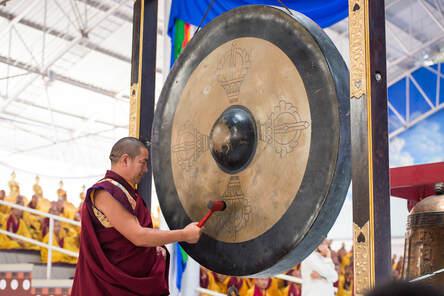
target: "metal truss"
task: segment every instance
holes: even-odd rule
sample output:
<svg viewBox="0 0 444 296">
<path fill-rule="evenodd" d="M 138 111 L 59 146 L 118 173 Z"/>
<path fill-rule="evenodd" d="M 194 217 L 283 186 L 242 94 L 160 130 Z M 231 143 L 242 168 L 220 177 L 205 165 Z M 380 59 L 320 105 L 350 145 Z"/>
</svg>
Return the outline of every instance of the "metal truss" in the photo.
<svg viewBox="0 0 444 296">
<path fill-rule="evenodd" d="M 129 4 L 128 0 L 115 1 L 112 5 L 105 5 L 101 2 L 85 1 L 84 8 L 80 13 L 79 2 L 72 0 L 51 0 L 59 9 L 63 17 L 69 21 L 71 28 L 65 32 L 47 25 L 48 11 L 48 1 L 33 0 L 26 3 L 26 7 L 18 15 L 0 7 L 0 16 L 9 20 L 8 25 L 0 31 L 0 38 L 4 37 L 9 35 L 8 56 L 0 56 L 0 62 L 7 65 L 7 76 L 10 72 L 10 67 L 23 70 L 25 74 L 30 74 L 21 85 L 13 89 L 9 88 L 9 78 L 6 83 L 6 88 L 1 96 L 4 100 L 0 102 L 0 113 L 4 113 L 10 104 L 19 98 L 25 90 L 31 86 L 39 77 L 44 78 L 42 88 L 46 93 L 47 87 L 45 80 L 56 80 L 106 96 L 127 101 L 128 96 L 123 95 L 118 91 L 108 90 L 70 77 L 53 70 L 54 66 L 73 50 L 77 46 L 82 46 L 84 50 L 82 55 L 74 55 L 74 59 L 71 59 L 71 64 L 78 62 L 91 50 L 130 64 L 130 58 L 102 47 L 92 42 L 87 36 L 91 33 L 110 17 L 115 14 L 121 19 L 123 14 L 116 12 L 125 4 Z M 37 57 L 37 51 L 16 28 L 18 24 L 30 29 L 37 30 L 42 33 L 41 59 Z M 28 52 L 31 63 L 20 61 L 11 57 L 12 35 L 13 33 Z M 62 48 L 51 48 L 52 52 L 48 52 L 49 48 L 45 41 L 47 35 L 58 38 L 64 41 Z M 40 21 L 37 21 L 33 11 L 40 11 L 36 8 L 43 6 L 43 10 L 39 14 Z M 105 32 L 101 39 L 107 38 L 112 32 Z M 53 110 L 48 100 L 47 108 L 53 115 Z M 73 35 L 68 32 L 74 29 L 78 35 Z M 27 103 L 38 107 L 27 99 Z M 68 14 L 67 8 L 72 10 Z M 124 21 L 128 24 L 128 18 Z"/>
<path fill-rule="evenodd" d="M 441 68 L 444 68 L 444 64 L 438 64 L 436 69 L 429 67 L 423 67 L 426 69 L 436 78 L 436 88 L 434 92 L 432 92 L 437 94 L 434 98 L 430 97 L 424 90 L 422 85 L 416 80 L 414 76 L 410 73 L 405 76 L 405 87 L 406 85 L 405 97 L 392 98 L 388 97 L 388 107 L 402 126 L 391 132 L 389 136 L 391 138 L 395 137 L 444 108 L 444 98 L 440 98 L 441 88 L 444 87 L 441 83 L 441 80 L 444 76 L 441 72 Z M 411 88 L 415 88 L 420 94 L 423 101 L 429 106 L 429 110 L 423 112 L 414 118 L 412 120 L 412 116 L 415 111 L 411 109 L 412 103 L 410 93 Z M 404 100 L 405 110 L 400 110 L 393 105 L 391 100 Z M 389 116 L 389 121 L 391 120 Z"/>
<path fill-rule="evenodd" d="M 443 109 L 444 105 L 444 98 L 439 98 L 439 89 L 443 87 L 438 81 L 436 88 L 437 98 L 429 98 L 420 85 L 411 74 L 423 66 L 436 75 L 443 76 L 438 71 L 428 65 L 439 62 L 434 57 L 444 54 L 444 3 L 440 0 L 386 0 L 386 27 L 387 49 L 387 81 L 389 87 L 401 80 L 406 78 L 407 91 L 413 87 L 417 89 L 425 103 L 429 106 L 429 110 L 412 119 L 412 114 L 416 110 L 410 110 L 411 104 L 409 90 L 405 97 L 389 98 L 388 107 L 394 117 L 388 119 L 398 121 L 399 128 L 390 133 L 389 137 L 393 138 L 417 124 L 428 117 Z M 348 43 L 348 20 L 343 20 L 328 29 L 336 32 L 335 37 L 339 38 L 338 43 Z M 394 107 L 393 100 L 405 100 L 406 110 L 399 110 Z"/>
</svg>

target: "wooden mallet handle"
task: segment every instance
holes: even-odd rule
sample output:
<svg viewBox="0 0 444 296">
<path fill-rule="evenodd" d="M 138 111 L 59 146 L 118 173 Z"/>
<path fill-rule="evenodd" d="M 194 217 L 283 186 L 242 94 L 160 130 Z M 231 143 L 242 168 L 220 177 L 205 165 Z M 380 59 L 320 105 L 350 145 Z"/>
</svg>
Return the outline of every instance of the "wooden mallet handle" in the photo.
<svg viewBox="0 0 444 296">
<path fill-rule="evenodd" d="M 205 216 L 201 219 L 197 225 L 198 227 L 202 227 L 211 216 L 214 212 L 219 211 L 224 211 L 226 208 L 226 204 L 224 201 L 220 200 L 217 200 L 213 201 L 209 201 L 208 205 L 207 206 L 209 210 Z"/>
</svg>

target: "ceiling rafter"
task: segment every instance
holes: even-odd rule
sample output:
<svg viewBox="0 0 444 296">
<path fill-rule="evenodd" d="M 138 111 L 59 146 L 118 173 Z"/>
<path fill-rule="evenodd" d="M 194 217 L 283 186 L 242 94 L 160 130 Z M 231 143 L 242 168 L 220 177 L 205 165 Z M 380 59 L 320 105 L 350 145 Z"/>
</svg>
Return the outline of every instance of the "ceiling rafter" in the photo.
<svg viewBox="0 0 444 296">
<path fill-rule="evenodd" d="M 39 68 L 34 66 L 12 58 L 10 58 L 0 55 L 0 63 L 12 66 L 25 71 L 40 75 L 49 79 L 62 82 L 102 95 L 112 98 L 112 99 L 127 102 L 129 98 L 127 95 L 121 95 L 121 92 L 104 88 L 99 86 L 69 77 L 53 71 L 47 72 L 42 72 Z"/>
</svg>

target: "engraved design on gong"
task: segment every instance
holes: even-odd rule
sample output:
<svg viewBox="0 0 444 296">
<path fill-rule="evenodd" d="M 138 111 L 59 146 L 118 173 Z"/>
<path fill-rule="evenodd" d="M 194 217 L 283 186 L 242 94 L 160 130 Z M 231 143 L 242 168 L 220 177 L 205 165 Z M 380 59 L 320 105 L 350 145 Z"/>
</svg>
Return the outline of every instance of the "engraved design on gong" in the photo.
<svg viewBox="0 0 444 296">
<path fill-rule="evenodd" d="M 239 46 L 234 42 L 232 42 L 231 48 L 223 54 L 222 58 L 219 59 L 217 69 L 217 79 L 219 83 L 224 89 L 228 98 L 230 103 L 235 103 L 239 102 L 239 96 L 241 87 L 243 82 L 247 75 L 250 65 L 250 57 L 247 51 Z"/>
<path fill-rule="evenodd" d="M 175 188 L 182 206 L 191 220 L 197 221 L 206 213 L 208 200 L 223 199 L 227 202 L 227 209 L 223 212 L 214 214 L 203 230 L 209 237 L 228 243 L 237 243 L 251 240 L 264 233 L 279 221 L 295 199 L 303 179 L 309 158 L 312 125 L 309 101 L 303 80 L 291 59 L 278 47 L 269 41 L 250 37 L 242 37 L 224 43 L 210 53 L 195 68 L 180 93 L 174 115 L 171 136 L 171 162 Z"/>
<path fill-rule="evenodd" d="M 204 152 L 208 151 L 208 136 L 201 133 L 194 127 L 189 120 L 185 125 L 180 128 L 176 136 L 172 149 L 175 161 L 180 167 L 186 171 L 192 167 L 196 161 Z"/>
<path fill-rule="evenodd" d="M 310 125 L 309 121 L 302 120 L 300 115 L 298 112 L 296 107 L 291 103 L 282 98 L 281 99 L 278 105 L 274 106 L 274 111 L 268 117 L 267 121 L 257 124 L 260 128 L 260 139 L 273 147 L 276 153 L 283 157 L 292 152 L 298 144 L 303 131 L 307 129 Z"/>
<path fill-rule="evenodd" d="M 224 215 L 218 216 L 216 224 L 218 228 L 224 228 L 227 233 L 232 241 L 236 241 L 238 233 L 244 228 L 248 226 L 250 216 L 251 208 L 248 202 L 247 197 L 243 193 L 240 180 L 238 176 L 231 176 L 228 183 L 224 193 L 222 194 L 222 198 L 225 202 L 227 206 L 226 210 L 224 211 Z"/>
</svg>

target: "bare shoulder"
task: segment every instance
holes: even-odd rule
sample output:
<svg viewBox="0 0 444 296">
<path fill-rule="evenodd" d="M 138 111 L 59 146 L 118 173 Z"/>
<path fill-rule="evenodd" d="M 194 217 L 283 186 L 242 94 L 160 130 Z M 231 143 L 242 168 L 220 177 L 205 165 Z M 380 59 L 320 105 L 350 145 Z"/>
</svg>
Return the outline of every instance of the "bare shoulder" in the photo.
<svg viewBox="0 0 444 296">
<path fill-rule="evenodd" d="M 120 204 L 112 197 L 110 193 L 105 190 L 100 190 L 94 193 L 94 204 L 96 208 L 103 212 L 110 209 L 111 208 L 119 208 Z"/>
<path fill-rule="evenodd" d="M 96 203 L 105 201 L 112 198 L 111 194 L 109 193 L 105 190 L 101 189 L 102 190 L 97 190 L 94 195 L 94 198 Z"/>
</svg>

